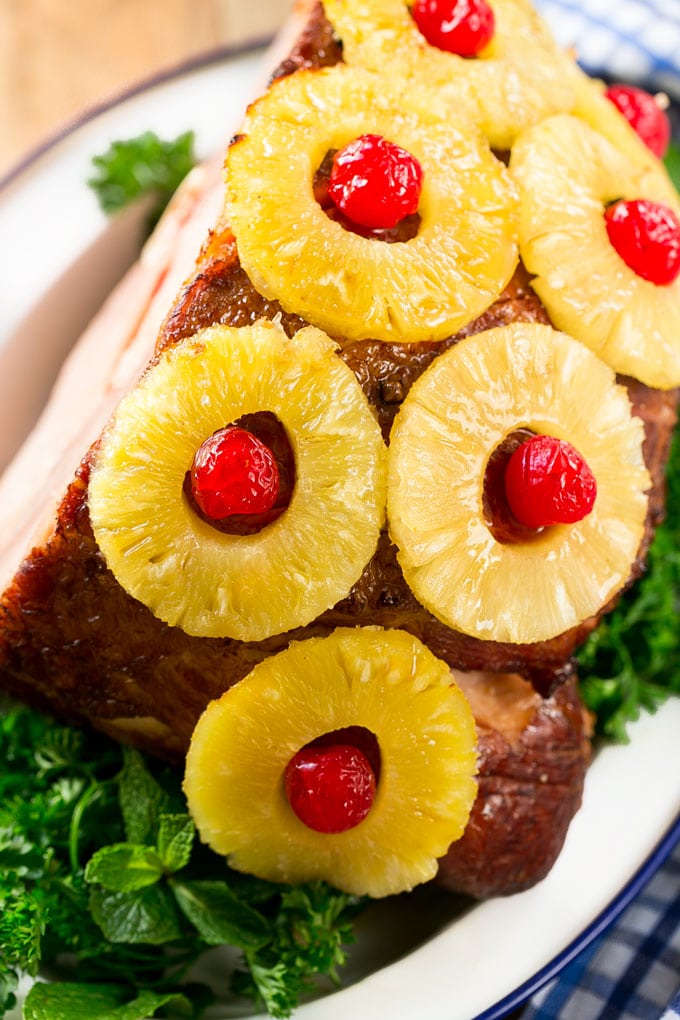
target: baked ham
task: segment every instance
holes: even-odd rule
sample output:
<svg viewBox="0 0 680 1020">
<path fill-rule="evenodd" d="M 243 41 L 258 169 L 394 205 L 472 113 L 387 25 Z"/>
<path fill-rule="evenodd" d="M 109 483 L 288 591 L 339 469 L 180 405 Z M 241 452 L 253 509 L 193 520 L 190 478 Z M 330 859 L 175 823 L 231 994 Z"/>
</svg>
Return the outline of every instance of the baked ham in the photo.
<svg viewBox="0 0 680 1020">
<path fill-rule="evenodd" d="M 0 493 L 3 508 L 2 595 L 0 602 L 0 685 L 7 692 L 73 723 L 89 725 L 159 756 L 181 762 L 197 720 L 207 703 L 248 674 L 255 664 L 299 638 L 330 634 L 336 627 L 375 624 L 410 631 L 453 668 L 470 694 L 480 733 L 480 792 L 468 831 L 442 862 L 441 881 L 446 887 L 479 896 L 518 891 L 543 877 L 559 852 L 571 817 L 579 806 L 589 754 L 588 721 L 577 697 L 572 654 L 599 621 L 601 613 L 551 640 L 528 645 L 484 641 L 452 630 L 422 608 L 406 584 L 387 532 L 349 595 L 306 627 L 257 642 L 195 637 L 164 623 L 124 591 L 105 562 L 92 533 L 88 510 L 88 478 L 97 450 L 97 435 L 123 393 L 134 385 L 146 364 L 203 327 L 218 323 L 237 326 L 275 317 L 292 336 L 305 322 L 259 294 L 240 265 L 235 240 L 224 222 L 211 231 L 192 270 L 196 241 L 216 219 L 222 188 L 214 166 L 200 169 L 182 189 L 135 270 L 96 321 L 72 357 L 47 413 L 5 477 Z M 471 333 L 518 321 L 550 322 L 521 265 L 499 299 L 463 331 L 443 341 L 413 344 L 339 340 L 341 357 L 354 372 L 387 437 L 393 418 L 414 381 L 441 352 Z M 635 413 L 645 424 L 644 458 L 652 480 L 644 538 L 630 575 L 630 583 L 643 572 L 646 551 L 664 508 L 663 472 L 676 413 L 677 391 L 660 391 L 623 377 Z M 340 62 L 343 52 L 319 4 L 301 3 L 273 53 L 274 77 Z M 59 430 L 74 383 L 98 367 L 101 373 L 83 420 Z M 34 465 L 31 477 L 46 477 L 28 492 L 18 481 Z M 157 326 L 173 295 L 174 301 L 157 334 Z"/>
</svg>

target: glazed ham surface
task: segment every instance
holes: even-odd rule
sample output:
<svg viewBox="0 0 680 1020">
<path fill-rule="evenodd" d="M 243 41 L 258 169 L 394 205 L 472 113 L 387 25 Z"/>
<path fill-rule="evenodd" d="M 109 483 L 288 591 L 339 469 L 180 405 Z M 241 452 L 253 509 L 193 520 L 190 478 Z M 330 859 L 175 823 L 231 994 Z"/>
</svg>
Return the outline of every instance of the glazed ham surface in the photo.
<svg viewBox="0 0 680 1020">
<path fill-rule="evenodd" d="M 348 596 L 308 626 L 258 642 L 192 637 L 163 623 L 122 589 L 106 565 L 94 539 L 88 513 L 88 478 L 100 431 L 123 393 L 135 384 L 148 361 L 211 323 L 240 325 L 278 316 L 291 336 L 304 322 L 258 294 L 239 264 L 235 243 L 226 225 L 220 224 L 193 260 L 209 224 L 216 223 L 222 189 L 216 166 L 201 169 L 183 188 L 133 273 L 116 293 L 74 353 L 39 425 L 3 481 L 2 598 L 0 602 L 0 684 L 6 691 L 77 724 L 86 723 L 156 754 L 181 761 L 204 705 L 247 674 L 254 664 L 298 638 L 329 633 L 338 626 L 375 624 L 402 628 L 416 635 L 457 671 L 483 671 L 484 685 L 506 689 L 509 674 L 520 676 L 511 685 L 519 704 L 509 714 L 499 699 L 470 696 L 480 725 L 481 792 L 469 834 L 442 864 L 442 884 L 478 895 L 513 891 L 541 878 L 560 849 L 568 823 L 579 803 L 589 751 L 587 727 L 574 684 L 572 654 L 599 620 L 597 616 L 550 641 L 529 645 L 503 644 L 462 635 L 440 623 L 418 603 L 405 582 L 387 533 Z M 440 343 L 340 342 L 340 355 L 356 374 L 387 438 L 393 417 L 414 381 L 439 353 L 465 335 L 517 320 L 549 322 L 521 266 L 499 300 L 461 333 Z M 647 546 L 664 509 L 663 471 L 675 415 L 677 392 L 661 392 L 624 378 L 635 412 L 645 422 L 645 459 L 653 481 L 645 535 L 630 579 L 642 573 Z M 342 52 L 318 4 L 301 4 L 272 54 L 275 76 L 339 61 Z M 534 799 L 540 810 L 535 817 L 535 853 L 520 871 L 515 860 L 500 868 L 495 879 L 479 875 L 479 866 L 527 825 L 525 810 Z M 68 413 L 73 390 L 96 371 L 93 398 L 78 419 Z M 536 780 L 547 772 L 555 781 Z M 174 299 L 158 333 L 158 323 Z"/>
<path fill-rule="evenodd" d="M 145 606 L 125 593 L 106 565 L 94 539 L 88 515 L 87 480 L 96 442 L 81 464 L 57 510 L 48 537 L 26 556 L 2 597 L 1 675 L 4 688 L 76 722 L 88 721 L 114 735 L 136 740 L 149 750 L 173 756 L 183 755 L 196 720 L 207 702 L 247 674 L 255 663 L 287 645 L 291 638 L 328 634 L 337 626 L 374 624 L 404 628 L 417 636 L 455 669 L 521 673 L 546 695 L 573 671 L 572 652 L 597 622 L 597 617 L 545 643 L 518 645 L 483 641 L 449 629 L 420 606 L 404 581 L 388 536 L 383 534 L 375 554 L 347 598 L 306 627 L 258 642 L 193 637 L 160 621 Z M 156 353 L 214 321 L 236 325 L 280 314 L 280 308 L 257 295 L 239 266 L 234 243 L 229 234 L 212 238 L 194 276 L 185 286 L 160 333 Z M 386 428 L 408 387 L 434 357 L 452 341 L 411 347 L 367 341 L 342 347 L 342 355 L 355 372 Z M 674 395 L 629 382 L 631 398 L 647 429 L 646 458 L 655 483 L 648 513 L 646 545 L 663 510 L 663 467 L 674 416 Z M 520 318 L 541 319 L 545 314 L 518 273 L 502 298 L 465 332 Z M 301 321 L 284 314 L 283 323 L 293 333 Z M 631 577 L 642 571 L 645 551 L 642 547 Z"/>
</svg>

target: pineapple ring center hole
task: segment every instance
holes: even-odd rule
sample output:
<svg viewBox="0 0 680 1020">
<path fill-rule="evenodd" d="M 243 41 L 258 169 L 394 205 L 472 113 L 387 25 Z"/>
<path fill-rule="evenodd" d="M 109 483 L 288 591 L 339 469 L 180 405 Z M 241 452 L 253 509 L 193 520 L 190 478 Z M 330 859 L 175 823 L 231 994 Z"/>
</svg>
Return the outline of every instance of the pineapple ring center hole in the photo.
<svg viewBox="0 0 680 1020">
<path fill-rule="evenodd" d="M 372 731 L 360 725 L 354 725 L 337 729 L 321 735 L 304 745 L 302 749 L 326 747 L 341 744 L 345 744 L 355 747 L 366 756 L 374 774 L 377 786 L 379 782 L 381 769 L 381 754 L 377 737 Z"/>
<path fill-rule="evenodd" d="M 388 243 L 405 242 L 411 240 L 417 236 L 421 222 L 420 214 L 416 212 L 403 218 L 396 226 L 387 228 L 369 228 L 353 222 L 335 205 L 329 194 L 328 188 L 333 162 L 333 158 L 338 150 L 330 149 L 326 154 L 315 174 L 313 182 L 313 189 L 314 197 L 328 218 L 342 226 L 345 230 L 363 237 L 379 240 Z"/>
<path fill-rule="evenodd" d="M 531 429 L 519 428 L 508 434 L 505 438 L 492 452 L 487 463 L 483 485 L 483 511 L 485 523 L 496 540 L 502 544 L 525 543 L 539 537 L 545 529 L 536 529 L 519 523 L 513 515 L 508 504 L 505 488 L 505 473 L 509 460 L 516 449 L 536 434 Z"/>
<path fill-rule="evenodd" d="M 256 534 L 279 517 L 289 506 L 295 484 L 296 472 L 294 454 L 284 426 L 272 411 L 261 411 L 247 414 L 230 423 L 248 431 L 270 449 L 276 462 L 279 473 L 279 489 L 277 498 L 270 510 L 261 513 L 243 514 L 233 514 L 221 519 L 215 519 L 203 513 L 192 493 L 190 469 L 186 472 L 183 485 L 183 492 L 193 511 L 207 524 L 224 534 L 239 535 L 249 535 Z"/>
</svg>

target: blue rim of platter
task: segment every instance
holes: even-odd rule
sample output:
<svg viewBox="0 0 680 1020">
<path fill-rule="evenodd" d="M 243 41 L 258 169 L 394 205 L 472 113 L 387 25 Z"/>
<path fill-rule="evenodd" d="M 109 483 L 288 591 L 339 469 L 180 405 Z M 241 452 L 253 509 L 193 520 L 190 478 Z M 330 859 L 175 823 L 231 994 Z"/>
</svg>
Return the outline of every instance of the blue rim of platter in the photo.
<svg viewBox="0 0 680 1020">
<path fill-rule="evenodd" d="M 680 841 L 680 815 L 646 860 L 622 890 L 598 916 L 567 946 L 544 967 L 515 990 L 470 1020 L 502 1020 L 515 1009 L 522 1006 L 537 992 L 555 977 L 596 939 L 610 927 L 630 904 L 663 864 Z"/>
</svg>

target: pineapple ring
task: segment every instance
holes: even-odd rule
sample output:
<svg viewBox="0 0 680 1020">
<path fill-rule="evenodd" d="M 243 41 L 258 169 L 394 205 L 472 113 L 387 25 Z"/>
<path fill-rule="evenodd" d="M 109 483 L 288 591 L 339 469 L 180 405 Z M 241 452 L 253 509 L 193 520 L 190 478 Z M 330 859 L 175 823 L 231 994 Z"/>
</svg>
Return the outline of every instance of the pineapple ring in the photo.
<svg viewBox="0 0 680 1020">
<path fill-rule="evenodd" d="M 388 341 L 441 340 L 455 333 L 491 305 L 509 281 L 517 264 L 515 191 L 507 172 L 472 125 L 458 122 L 440 105 L 435 92 L 400 86 L 361 70 L 338 66 L 315 71 L 302 71 L 278 81 L 250 108 L 244 131 L 230 148 L 227 159 L 228 216 L 235 234 L 240 260 L 258 291 L 335 336 L 356 340 L 372 338 Z M 314 197 L 313 178 L 329 149 L 339 149 L 364 133 L 378 133 L 412 153 L 424 169 L 419 233 L 409 241 L 389 244 L 351 232 L 329 218 Z"/>
<path fill-rule="evenodd" d="M 206 708 L 194 731 L 187 756 L 184 789 L 201 838 L 220 854 L 227 855 L 231 866 L 269 880 L 291 883 L 322 879 L 347 892 L 378 897 L 405 891 L 437 874 L 437 860 L 464 831 L 476 793 L 476 730 L 469 703 L 452 679 L 449 668 L 413 636 L 402 631 L 369 627 L 336 629 L 330 636 L 297 642 L 256 666 L 250 674 Z M 360 824 L 342 833 L 322 834 L 300 822 L 287 800 L 283 779 L 286 766 L 299 749 L 321 735 L 350 726 L 363 726 L 376 735 L 381 755 L 380 777 L 372 808 Z"/>
<path fill-rule="evenodd" d="M 580 119 L 560 114 L 527 131 L 516 143 L 511 160 L 511 170 L 521 188 L 520 251 L 527 268 L 535 276 L 532 285 L 546 307 L 555 326 L 582 341 L 617 372 L 633 376 L 650 386 L 665 389 L 680 385 L 680 278 L 662 287 L 643 279 L 624 263 L 608 239 L 604 215 L 605 204 L 617 199 L 647 198 L 666 203 L 680 216 L 680 205 L 659 162 L 631 162 L 630 157 Z"/>
<path fill-rule="evenodd" d="M 606 138 L 625 155 L 628 160 L 642 171 L 651 172 L 655 179 L 655 186 L 659 189 L 657 198 L 671 204 L 677 201 L 677 193 L 664 166 L 651 151 L 626 119 L 612 102 L 605 97 L 605 82 L 593 79 L 578 69 L 578 76 L 576 86 L 577 101 L 572 111 L 573 115 L 582 119 L 594 130 Z M 665 188 L 665 198 L 661 197 Z"/>
<path fill-rule="evenodd" d="M 195 636 L 259 640 L 306 624 L 347 594 L 374 553 L 384 517 L 386 452 L 378 424 L 354 375 L 336 354 L 336 345 L 320 331 L 308 326 L 289 339 L 278 324 L 263 321 L 241 329 L 219 326 L 206 329 L 166 353 L 119 406 L 114 421 L 103 438 L 89 484 L 89 507 L 95 538 L 122 588 L 145 604 L 158 618 Z M 225 535 L 198 518 L 183 493 L 184 477 L 201 442 L 218 429 L 246 414 L 264 410 L 273 412 L 285 428 L 295 456 L 296 481 L 289 507 L 272 523 L 253 535 Z"/>
<path fill-rule="evenodd" d="M 426 83 L 437 89 L 454 109 L 467 108 L 495 149 L 508 149 L 522 129 L 554 113 L 571 109 L 575 100 L 574 63 L 556 44 L 551 34 L 528 0 L 491 0 L 496 23 L 493 39 L 475 59 L 464 58 L 429 44 L 416 25 L 406 0 L 324 0 L 325 13 L 343 42 L 343 58 L 347 64 L 383 73 L 385 67 L 392 67 L 398 75 Z"/>
<path fill-rule="evenodd" d="M 643 425 L 632 416 L 626 388 L 616 384 L 614 373 L 581 343 L 542 324 L 516 323 L 469 336 L 436 359 L 413 385 L 396 418 L 391 437 L 388 464 L 388 522 L 404 575 L 418 600 L 440 620 L 455 629 L 478 638 L 511 643 L 533 643 L 551 639 L 600 610 L 625 584 L 642 539 L 647 509 L 645 491 L 651 483 L 642 458 Z M 518 427 L 571 442 L 595 474 L 598 490 L 593 511 L 578 524 L 551 526 L 527 541 L 503 544 L 496 539 L 484 520 L 483 497 L 486 468 L 492 452 Z"/>
</svg>

